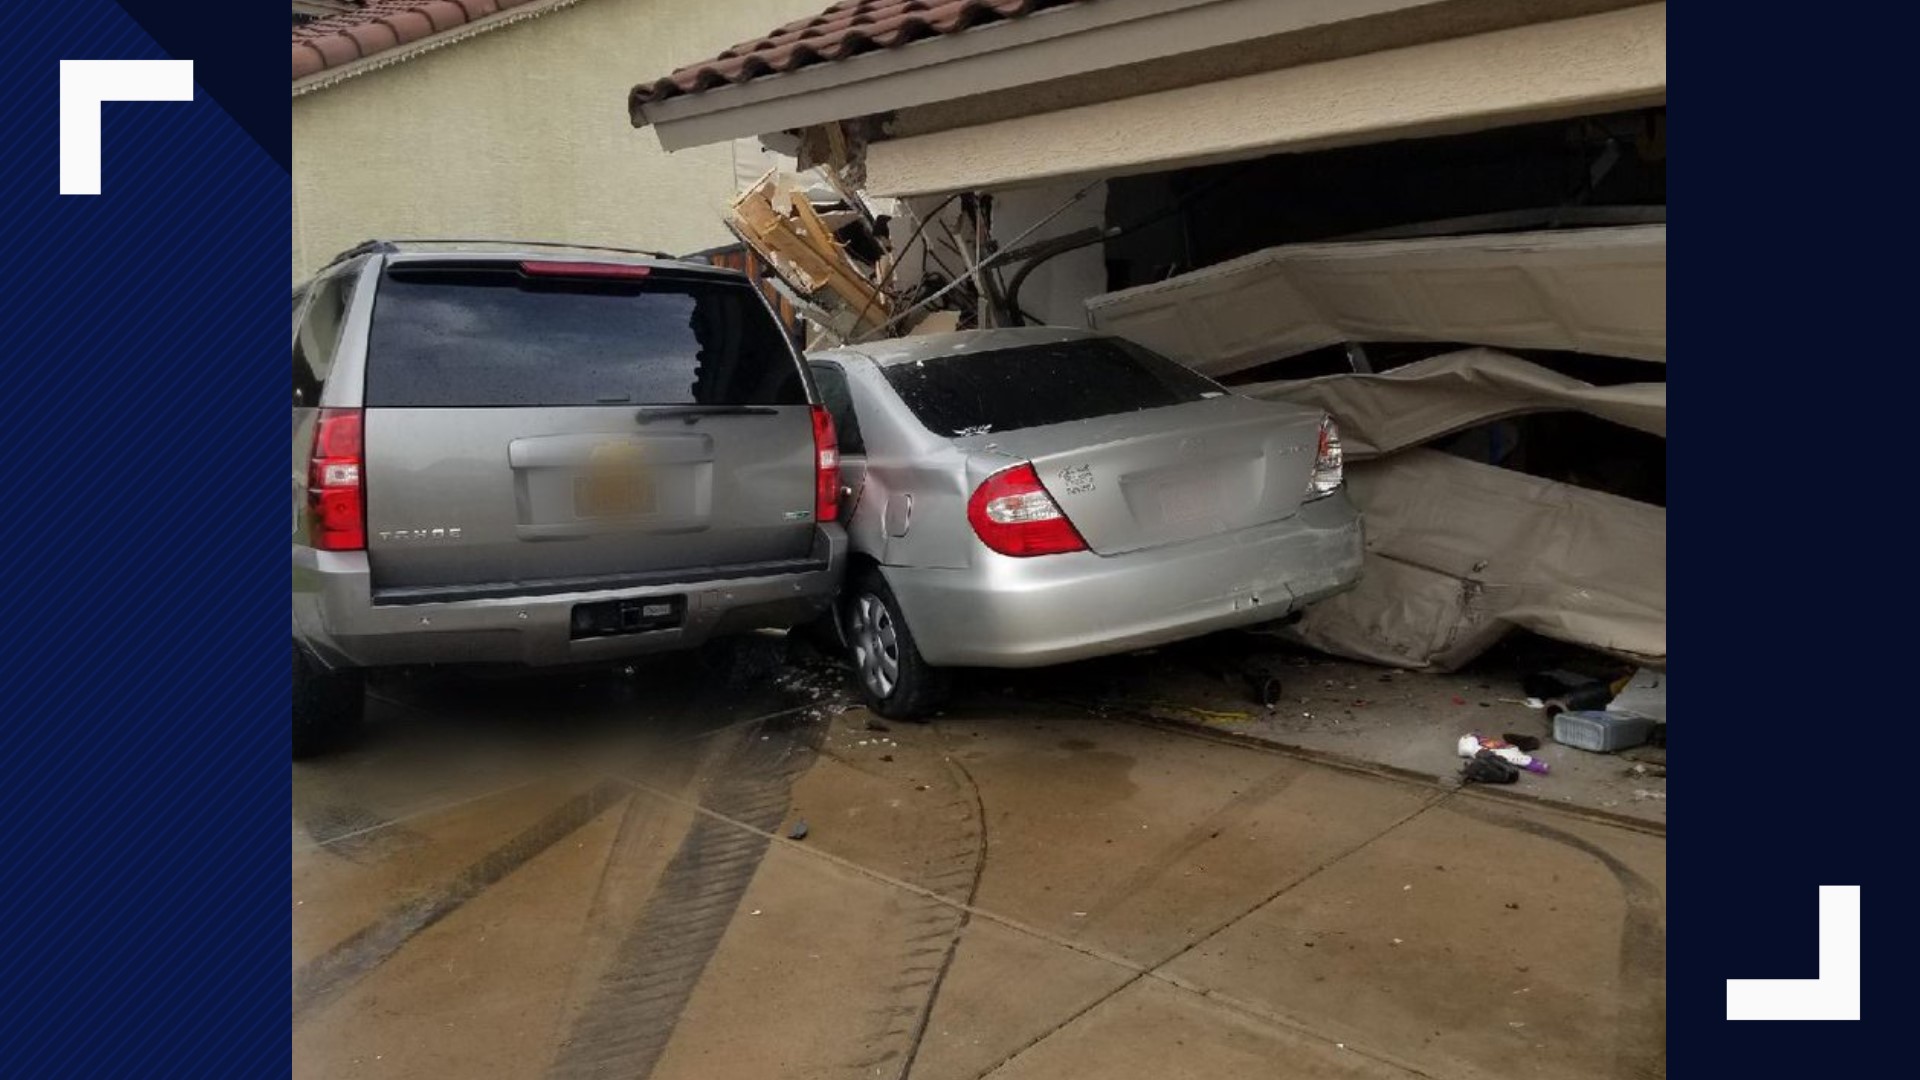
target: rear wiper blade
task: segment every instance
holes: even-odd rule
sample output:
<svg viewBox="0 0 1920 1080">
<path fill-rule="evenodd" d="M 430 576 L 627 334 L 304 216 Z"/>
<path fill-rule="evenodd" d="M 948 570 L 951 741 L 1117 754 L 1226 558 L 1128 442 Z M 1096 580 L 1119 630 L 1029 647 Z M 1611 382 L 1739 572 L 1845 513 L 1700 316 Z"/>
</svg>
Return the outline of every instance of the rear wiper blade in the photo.
<svg viewBox="0 0 1920 1080">
<path fill-rule="evenodd" d="M 768 406 L 732 405 L 696 405 L 660 406 L 643 408 L 635 415 L 636 423 L 645 424 L 657 419 L 678 418 L 689 425 L 706 416 L 778 416 L 778 409 Z"/>
</svg>

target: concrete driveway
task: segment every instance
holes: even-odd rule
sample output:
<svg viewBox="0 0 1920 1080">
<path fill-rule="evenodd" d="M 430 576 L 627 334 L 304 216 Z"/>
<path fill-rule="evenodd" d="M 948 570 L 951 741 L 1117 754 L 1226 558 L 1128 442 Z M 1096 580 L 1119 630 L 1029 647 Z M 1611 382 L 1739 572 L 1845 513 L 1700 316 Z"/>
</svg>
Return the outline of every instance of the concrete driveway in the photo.
<svg viewBox="0 0 1920 1080">
<path fill-rule="evenodd" d="M 493 682 L 418 677 L 381 687 L 374 709 L 385 730 L 358 751 L 294 770 L 292 841 L 293 1065 L 301 1077 L 1013 1078 L 1018 1077 L 1664 1077 L 1665 844 L 1659 832 L 994 693 L 975 693 L 931 725 L 881 724 L 837 704 L 837 680 L 816 668 L 743 692 L 678 661 L 623 679 L 598 676 Z"/>
</svg>

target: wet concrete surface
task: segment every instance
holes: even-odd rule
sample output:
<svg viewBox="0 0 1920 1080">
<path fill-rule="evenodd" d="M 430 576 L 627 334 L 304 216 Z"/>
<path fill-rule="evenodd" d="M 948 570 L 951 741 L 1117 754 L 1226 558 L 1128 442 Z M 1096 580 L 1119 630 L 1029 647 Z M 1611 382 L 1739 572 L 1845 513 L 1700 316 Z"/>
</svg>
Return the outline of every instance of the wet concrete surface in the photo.
<svg viewBox="0 0 1920 1080">
<path fill-rule="evenodd" d="M 373 690 L 374 734 L 358 749 L 294 768 L 292 839 L 293 1072 L 300 1077 L 909 1077 L 1664 1077 L 1664 842 L 1658 832 L 1091 711 L 986 678 L 931 724 L 879 723 L 849 700 L 837 673 L 817 662 L 736 686 L 692 661 L 672 660 L 634 672 L 511 679 L 427 675 L 386 679 Z"/>
</svg>

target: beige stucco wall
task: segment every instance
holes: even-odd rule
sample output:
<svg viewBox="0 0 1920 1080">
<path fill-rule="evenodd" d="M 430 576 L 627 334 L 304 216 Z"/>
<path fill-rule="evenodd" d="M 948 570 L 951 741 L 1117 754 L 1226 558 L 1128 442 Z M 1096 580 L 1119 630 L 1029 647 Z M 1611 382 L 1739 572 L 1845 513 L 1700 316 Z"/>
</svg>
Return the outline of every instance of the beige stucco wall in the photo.
<svg viewBox="0 0 1920 1080">
<path fill-rule="evenodd" d="M 299 279 L 348 246 L 374 236 L 513 238 L 606 243 L 684 252 L 731 242 L 719 215 L 735 189 L 733 146 L 722 144 L 665 154 L 651 133 L 631 128 L 625 100 L 632 85 L 819 10 L 819 0 L 582 0 L 567 6 L 293 98 L 292 271 Z"/>
<path fill-rule="evenodd" d="M 1076 107 L 872 143 L 867 150 L 868 188 L 876 194 L 902 196 L 1013 186 L 1077 177 L 1141 172 L 1269 154 L 1465 131 L 1663 103 L 1666 95 L 1666 4 L 1658 3 L 1354 56 Z"/>
</svg>

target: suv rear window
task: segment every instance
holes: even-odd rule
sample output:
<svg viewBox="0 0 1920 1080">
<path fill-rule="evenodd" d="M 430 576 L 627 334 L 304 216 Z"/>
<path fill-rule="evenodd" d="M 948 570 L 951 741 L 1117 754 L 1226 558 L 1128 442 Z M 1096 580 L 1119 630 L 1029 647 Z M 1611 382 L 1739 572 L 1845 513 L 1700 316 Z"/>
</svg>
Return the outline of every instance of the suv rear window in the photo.
<svg viewBox="0 0 1920 1080">
<path fill-rule="evenodd" d="M 386 272 L 376 296 L 368 349 L 366 404 L 381 407 L 474 407 L 631 405 L 806 405 L 805 385 L 791 346 L 757 294 L 748 285 L 656 271 L 642 279 L 531 276 L 508 264 L 396 266 Z"/>
<path fill-rule="evenodd" d="M 1224 393 L 1217 384 L 1174 362 L 1122 339 L 1093 337 L 987 352 L 949 355 L 886 365 L 882 370 L 891 385 L 928 431 L 951 437 L 1009 431 L 1192 402 Z"/>
</svg>

